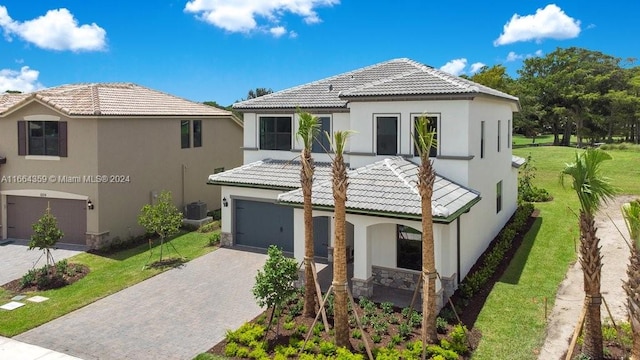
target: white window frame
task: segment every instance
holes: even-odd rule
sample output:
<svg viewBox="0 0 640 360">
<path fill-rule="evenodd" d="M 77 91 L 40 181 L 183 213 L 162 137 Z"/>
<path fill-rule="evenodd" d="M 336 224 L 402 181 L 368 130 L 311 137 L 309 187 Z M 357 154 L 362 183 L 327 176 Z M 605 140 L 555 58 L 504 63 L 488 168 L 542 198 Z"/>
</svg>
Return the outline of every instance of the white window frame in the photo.
<svg viewBox="0 0 640 360">
<path fill-rule="evenodd" d="M 374 113 L 373 116 L 373 127 L 372 131 L 373 135 L 373 153 L 377 156 L 395 156 L 400 154 L 401 136 L 400 138 L 401 128 L 401 113 Z M 378 148 L 378 139 L 377 126 L 378 118 L 390 118 L 392 117 L 396 118 L 396 150 L 394 155 L 386 154 L 378 154 L 377 150 Z"/>
<path fill-rule="evenodd" d="M 436 157 L 441 155 L 441 141 L 442 128 L 441 113 L 410 113 L 411 120 L 410 149 L 411 153 L 415 155 L 414 151 L 415 145 L 414 135 L 416 130 L 415 129 L 415 119 L 421 116 L 432 117 L 436 117 L 437 129 Z"/>
</svg>

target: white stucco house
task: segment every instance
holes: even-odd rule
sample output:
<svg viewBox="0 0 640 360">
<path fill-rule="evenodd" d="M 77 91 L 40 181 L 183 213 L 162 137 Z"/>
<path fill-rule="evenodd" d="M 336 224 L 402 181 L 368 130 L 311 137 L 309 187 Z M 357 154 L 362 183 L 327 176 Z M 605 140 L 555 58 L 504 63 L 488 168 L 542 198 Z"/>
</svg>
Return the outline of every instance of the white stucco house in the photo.
<svg viewBox="0 0 640 360">
<path fill-rule="evenodd" d="M 437 147 L 430 152 L 437 175 L 432 204 L 437 269 L 444 281 L 437 291 L 443 296 L 450 296 L 478 258 L 516 210 L 517 202 L 517 164 L 512 157 L 511 140 L 512 114 L 519 110 L 518 98 L 407 59 L 395 59 L 238 103 L 233 106 L 244 114 L 244 166 L 209 176 L 208 184 L 221 185 L 223 242 L 227 244 L 263 248 L 274 243 L 302 262 L 304 251 L 304 228 L 298 157 L 302 145 L 295 136 L 298 122 L 297 109 L 312 113 L 321 120 L 322 131 L 355 130 L 348 142 L 344 158 L 350 167 L 347 205 L 348 255 L 353 261 L 353 296 L 372 296 L 374 284 L 406 289 L 414 289 L 421 268 L 420 223 L 421 219 L 420 200 L 417 188 L 417 157 L 412 136 L 416 119 L 424 114 L 437 130 Z M 322 136 L 313 147 L 316 170 L 313 190 L 315 254 L 331 261 L 333 201 L 330 178 L 330 155 L 323 150 L 329 147 L 326 139 Z"/>
</svg>

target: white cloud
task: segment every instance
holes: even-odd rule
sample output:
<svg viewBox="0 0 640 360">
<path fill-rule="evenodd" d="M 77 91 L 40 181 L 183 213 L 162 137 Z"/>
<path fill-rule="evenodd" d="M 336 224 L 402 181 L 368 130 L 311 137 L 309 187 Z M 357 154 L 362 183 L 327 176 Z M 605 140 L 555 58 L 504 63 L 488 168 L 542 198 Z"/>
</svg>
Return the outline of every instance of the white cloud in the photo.
<svg viewBox="0 0 640 360">
<path fill-rule="evenodd" d="M 465 58 L 458 58 L 460 59 L 455 59 L 448 62 L 439 69 L 450 74 L 458 76 L 459 75 L 463 73 L 465 68 L 467 64 L 467 59 Z"/>
<path fill-rule="evenodd" d="M 288 31 L 282 26 L 278 26 L 270 29 L 269 32 L 275 37 L 280 37 L 286 33 Z"/>
<path fill-rule="evenodd" d="M 514 53 L 516 52 L 510 51 L 507 56 L 506 60 L 504 61 L 508 62 L 512 62 L 523 59 L 525 57 L 522 55 Z"/>
<path fill-rule="evenodd" d="M 580 25 L 580 21 L 570 17 L 560 8 L 554 4 L 550 4 L 542 9 L 537 9 L 535 14 L 522 16 L 515 14 L 512 17 L 503 27 L 503 33 L 494 42 L 494 46 L 506 45 L 517 42 L 534 40 L 539 43 L 543 40 L 548 38 L 560 40 L 574 38 L 578 36 L 581 30 Z"/>
<path fill-rule="evenodd" d="M 285 33 L 278 30 L 274 33 L 273 29 L 279 28 L 278 23 L 285 13 L 290 13 L 302 17 L 305 23 L 310 24 L 322 22 L 314 9 L 321 6 L 332 6 L 340 3 L 340 0 L 189 0 L 186 5 L 184 11 L 196 14 L 202 20 L 230 32 L 248 33 L 252 31 L 266 27 L 270 28 L 269 32 L 278 38 Z M 266 24 L 259 24 L 257 19 L 264 19 Z M 296 37 L 298 33 L 290 32 L 290 37 Z"/>
<path fill-rule="evenodd" d="M 0 93 L 10 90 L 25 92 L 30 92 L 44 88 L 42 84 L 38 82 L 39 71 L 31 69 L 27 66 L 23 66 L 19 71 L 4 69 L 0 70 Z"/>
<path fill-rule="evenodd" d="M 475 62 L 477 63 L 473 63 L 470 67 L 470 72 L 473 74 L 477 73 L 480 70 L 487 65 L 481 62 Z"/>
<path fill-rule="evenodd" d="M 289 33 L 289 37 L 292 38 L 296 38 L 298 37 L 298 33 L 294 31 L 290 31 Z"/>
<path fill-rule="evenodd" d="M 535 56 L 540 57 L 543 55 L 543 51 L 541 49 L 537 50 L 534 54 Z"/>
<path fill-rule="evenodd" d="M 90 24 L 78 25 L 77 19 L 65 8 L 50 10 L 44 15 L 34 19 L 22 22 L 13 20 L 8 14 L 6 7 L 0 5 L 0 27 L 4 29 L 5 37 L 9 40 L 12 35 L 16 35 L 24 40 L 44 49 L 54 50 L 91 51 L 104 50 L 106 47 L 106 31 L 94 23 Z"/>
</svg>

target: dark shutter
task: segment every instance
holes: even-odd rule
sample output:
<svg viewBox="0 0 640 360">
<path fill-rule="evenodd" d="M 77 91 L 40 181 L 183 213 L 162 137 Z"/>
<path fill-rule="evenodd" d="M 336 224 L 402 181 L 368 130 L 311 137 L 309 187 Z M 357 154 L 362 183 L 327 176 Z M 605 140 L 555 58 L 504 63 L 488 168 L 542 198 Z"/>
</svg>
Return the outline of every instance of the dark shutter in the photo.
<svg viewBox="0 0 640 360">
<path fill-rule="evenodd" d="M 23 156 L 27 155 L 27 148 L 26 127 L 26 121 L 18 121 L 18 155 Z"/>
<path fill-rule="evenodd" d="M 58 123 L 59 149 L 59 157 L 67 157 L 67 122 L 65 121 L 61 121 Z"/>
</svg>

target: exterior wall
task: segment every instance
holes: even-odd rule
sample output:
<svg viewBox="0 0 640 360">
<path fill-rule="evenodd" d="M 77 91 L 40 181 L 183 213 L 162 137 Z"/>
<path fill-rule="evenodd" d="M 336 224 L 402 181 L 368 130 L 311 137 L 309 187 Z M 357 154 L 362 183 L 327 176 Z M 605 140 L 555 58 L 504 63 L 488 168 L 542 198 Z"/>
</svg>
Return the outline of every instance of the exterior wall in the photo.
<svg viewBox="0 0 640 360">
<path fill-rule="evenodd" d="M 202 146 L 182 149 L 180 141 L 180 124 L 182 119 L 156 118 L 101 118 L 98 125 L 98 173 L 105 175 L 120 175 L 129 177 L 129 183 L 107 183 L 99 185 L 99 198 L 94 205 L 101 210 L 100 215 L 101 231 L 108 231 L 112 237 L 118 236 L 123 239 L 143 233 L 143 229 L 137 223 L 137 216 L 143 205 L 152 202 L 153 197 L 165 190 L 171 191 L 175 205 L 182 210 L 185 205 L 197 201 L 204 201 L 210 210 L 220 208 L 220 187 L 206 185 L 207 178 L 217 168 L 229 169 L 241 164 L 242 152 L 240 148 L 242 128 L 227 118 L 193 118 L 188 120 L 202 120 Z"/>
<path fill-rule="evenodd" d="M 74 199 L 89 199 L 94 203 L 98 198 L 98 188 L 96 184 L 84 182 L 65 183 L 64 179 L 70 176 L 92 175 L 98 173 L 97 162 L 97 151 L 95 145 L 97 141 L 97 121 L 93 119 L 82 119 L 66 118 L 59 113 L 37 103 L 32 103 L 3 118 L 0 118 L 0 155 L 7 158 L 6 164 L 0 166 L 0 177 L 42 175 L 43 182 L 16 183 L 8 180 L 0 183 L 1 202 L 0 206 L 1 238 L 7 238 L 6 220 L 6 195 L 33 196 Z M 17 122 L 21 120 L 67 121 L 67 143 L 68 157 L 18 156 L 18 149 Z M 99 209 L 87 211 L 87 233 L 99 233 Z"/>
</svg>

